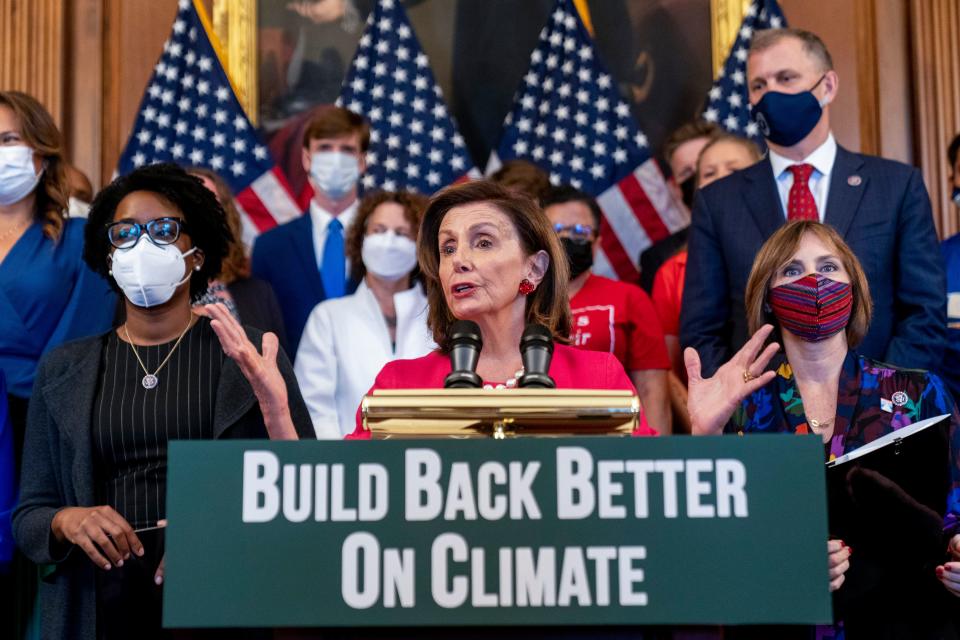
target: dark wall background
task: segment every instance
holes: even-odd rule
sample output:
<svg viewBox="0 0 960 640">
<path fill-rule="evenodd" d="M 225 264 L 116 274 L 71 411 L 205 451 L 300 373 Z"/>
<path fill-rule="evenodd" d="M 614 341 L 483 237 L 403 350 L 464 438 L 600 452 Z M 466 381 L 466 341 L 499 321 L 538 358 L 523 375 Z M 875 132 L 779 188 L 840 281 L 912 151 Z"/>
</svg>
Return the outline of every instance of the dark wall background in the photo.
<svg viewBox="0 0 960 640">
<path fill-rule="evenodd" d="M 530 56 L 553 5 L 553 0 L 406 0 L 406 6 L 414 28 L 479 169 L 485 167 L 491 148 L 496 146 L 503 118 L 509 112 L 515 90 L 526 70 Z M 600 56 L 613 75 L 654 149 L 658 149 L 670 131 L 698 113 L 712 80 L 709 1 L 703 0 L 592 0 L 588 2 Z M 316 104 L 335 100 L 373 0 L 353 0 L 347 15 L 314 14 L 305 18 L 287 8 L 287 3 L 260 0 L 260 123 L 268 136 L 292 122 L 295 116 Z"/>
</svg>

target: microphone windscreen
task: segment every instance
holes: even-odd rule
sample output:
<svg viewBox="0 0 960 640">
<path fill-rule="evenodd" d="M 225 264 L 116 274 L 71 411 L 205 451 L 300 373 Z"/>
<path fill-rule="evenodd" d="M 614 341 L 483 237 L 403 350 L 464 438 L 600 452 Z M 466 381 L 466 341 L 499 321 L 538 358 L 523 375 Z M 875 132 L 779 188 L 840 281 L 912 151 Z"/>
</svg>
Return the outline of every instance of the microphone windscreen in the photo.
<svg viewBox="0 0 960 640">
<path fill-rule="evenodd" d="M 468 320 L 458 320 L 451 325 L 450 332 L 451 341 L 454 346 L 464 344 L 474 345 L 479 351 L 482 345 L 482 340 L 479 325 L 475 322 Z"/>
<path fill-rule="evenodd" d="M 528 347 L 541 347 L 546 348 L 552 352 L 554 345 L 552 332 L 545 326 L 541 324 L 529 324 L 525 328 L 520 341 L 520 347 L 521 351 Z"/>
</svg>

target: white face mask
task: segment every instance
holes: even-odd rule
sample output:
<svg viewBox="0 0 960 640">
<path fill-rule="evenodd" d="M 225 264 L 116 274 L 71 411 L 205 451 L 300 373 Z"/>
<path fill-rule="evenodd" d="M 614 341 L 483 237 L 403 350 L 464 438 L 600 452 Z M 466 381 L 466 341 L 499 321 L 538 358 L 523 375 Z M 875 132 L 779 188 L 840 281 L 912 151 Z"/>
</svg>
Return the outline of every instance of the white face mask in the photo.
<svg viewBox="0 0 960 640">
<path fill-rule="evenodd" d="M 148 308 L 163 304 L 170 300 L 179 286 L 188 281 L 191 275 L 186 266 L 184 258 L 196 251 L 195 247 L 182 254 L 175 245 L 158 246 L 146 237 L 142 237 L 131 249 L 116 249 L 112 256 L 111 274 L 130 302 L 139 307 Z"/>
<path fill-rule="evenodd" d="M 409 274 L 417 264 L 416 244 L 407 237 L 395 234 L 392 230 L 381 233 L 371 234 L 364 237 L 361 253 L 363 263 L 367 270 L 379 278 L 390 281 L 395 281 Z"/>
<path fill-rule="evenodd" d="M 33 160 L 34 152 L 30 147 L 19 145 L 0 147 L 0 205 L 5 206 L 18 202 L 30 194 L 36 187 L 42 174 L 42 170 L 38 173 L 35 169 Z"/>
<path fill-rule="evenodd" d="M 318 188 L 329 197 L 334 200 L 340 200 L 354 188 L 359 178 L 359 162 L 357 157 L 351 154 L 335 151 L 315 152 L 311 158 L 310 174 Z"/>
</svg>

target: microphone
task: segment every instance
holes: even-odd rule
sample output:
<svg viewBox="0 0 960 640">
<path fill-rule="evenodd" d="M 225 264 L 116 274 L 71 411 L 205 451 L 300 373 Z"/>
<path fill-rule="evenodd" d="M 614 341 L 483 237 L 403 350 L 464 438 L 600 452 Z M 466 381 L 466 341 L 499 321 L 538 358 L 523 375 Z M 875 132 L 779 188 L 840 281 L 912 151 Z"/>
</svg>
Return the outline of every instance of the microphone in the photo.
<svg viewBox="0 0 960 640">
<path fill-rule="evenodd" d="M 450 353 L 451 371 L 444 379 L 444 388 L 481 388 L 482 382 L 479 376 L 475 373 L 482 345 L 482 340 L 479 327 L 475 322 L 467 320 L 459 320 L 452 325 L 450 330 L 452 346 Z"/>
<path fill-rule="evenodd" d="M 520 388 L 555 388 L 555 382 L 548 374 L 554 348 L 552 334 L 548 328 L 541 324 L 529 324 L 524 331 L 519 344 L 524 371 L 518 382 Z"/>
</svg>

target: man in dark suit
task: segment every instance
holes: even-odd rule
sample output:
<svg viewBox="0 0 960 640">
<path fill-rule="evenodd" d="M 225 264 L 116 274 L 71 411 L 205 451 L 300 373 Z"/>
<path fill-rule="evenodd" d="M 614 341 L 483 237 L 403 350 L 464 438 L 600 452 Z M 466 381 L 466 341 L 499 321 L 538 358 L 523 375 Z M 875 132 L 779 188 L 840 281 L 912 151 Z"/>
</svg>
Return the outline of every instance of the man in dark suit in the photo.
<svg viewBox="0 0 960 640">
<path fill-rule="evenodd" d="M 754 258 L 762 245 L 787 219 L 818 219 L 836 228 L 862 262 L 875 306 L 871 329 L 858 350 L 864 355 L 902 367 L 938 369 L 945 342 L 945 281 L 929 199 L 918 169 L 884 159 L 849 152 L 836 144 L 830 129 L 830 105 L 838 93 L 838 78 L 825 45 L 814 33 L 785 29 L 757 32 L 749 53 L 746 78 L 753 112 L 770 149 L 767 159 L 714 183 L 697 194 L 694 205 L 681 318 L 681 345 L 698 349 L 705 375 L 711 375 L 748 339 L 744 303 L 744 289 Z"/>
<path fill-rule="evenodd" d="M 365 155 L 369 145 L 369 125 L 361 116 L 340 107 L 328 106 L 319 109 L 306 129 L 303 139 L 302 162 L 313 192 L 308 211 L 299 218 L 279 226 L 261 235 L 255 242 L 252 258 L 252 274 L 271 283 L 282 311 L 292 360 L 295 356 L 303 329 L 310 313 L 319 302 L 354 292 L 358 283 L 346 280 L 350 270 L 346 260 L 344 245 L 345 233 L 357 213 L 357 181 L 366 168 Z"/>
</svg>

